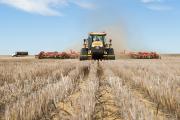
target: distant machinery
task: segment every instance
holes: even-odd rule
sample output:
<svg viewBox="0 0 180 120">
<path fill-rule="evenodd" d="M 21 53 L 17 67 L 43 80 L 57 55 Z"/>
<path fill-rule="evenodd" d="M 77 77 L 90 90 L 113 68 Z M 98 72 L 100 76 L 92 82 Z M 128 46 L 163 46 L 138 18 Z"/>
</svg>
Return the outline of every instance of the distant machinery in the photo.
<svg viewBox="0 0 180 120">
<path fill-rule="evenodd" d="M 24 57 L 29 55 L 28 52 L 24 51 L 19 51 L 15 52 L 16 53 L 12 56 L 15 57 Z"/>
</svg>

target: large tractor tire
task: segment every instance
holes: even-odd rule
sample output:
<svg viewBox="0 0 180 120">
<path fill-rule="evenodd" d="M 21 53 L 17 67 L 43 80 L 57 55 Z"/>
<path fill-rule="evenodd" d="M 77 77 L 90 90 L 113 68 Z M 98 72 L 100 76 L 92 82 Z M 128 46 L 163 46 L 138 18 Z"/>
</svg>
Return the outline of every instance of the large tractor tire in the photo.
<svg viewBox="0 0 180 120">
<path fill-rule="evenodd" d="M 82 48 L 81 50 L 80 57 L 80 61 L 84 60 L 88 60 L 88 49 L 86 48 Z"/>
<path fill-rule="evenodd" d="M 110 60 L 115 60 L 114 48 L 113 50 L 113 48 L 109 48 L 107 52 L 107 59 Z"/>
</svg>

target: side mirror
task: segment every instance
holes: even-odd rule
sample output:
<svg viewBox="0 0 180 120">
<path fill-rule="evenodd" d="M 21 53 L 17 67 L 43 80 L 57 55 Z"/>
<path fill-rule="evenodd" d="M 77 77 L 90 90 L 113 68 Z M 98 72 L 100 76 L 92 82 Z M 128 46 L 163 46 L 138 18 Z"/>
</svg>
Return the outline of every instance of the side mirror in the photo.
<svg viewBox="0 0 180 120">
<path fill-rule="evenodd" d="M 109 39 L 110 44 L 112 41 L 112 39 Z"/>
<path fill-rule="evenodd" d="M 111 42 L 112 44 L 112 39 L 109 39 L 109 47 L 110 49 L 112 45 Z"/>
<path fill-rule="evenodd" d="M 82 39 L 84 40 L 84 44 L 86 44 L 86 39 Z"/>
<path fill-rule="evenodd" d="M 87 46 L 86 39 L 84 39 L 84 48 L 88 47 Z"/>
</svg>

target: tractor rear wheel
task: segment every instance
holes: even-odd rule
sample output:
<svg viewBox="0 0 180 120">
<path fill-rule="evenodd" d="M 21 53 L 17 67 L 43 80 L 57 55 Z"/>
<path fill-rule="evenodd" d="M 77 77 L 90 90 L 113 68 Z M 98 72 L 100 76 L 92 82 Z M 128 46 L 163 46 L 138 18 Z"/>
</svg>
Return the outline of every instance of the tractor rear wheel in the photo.
<svg viewBox="0 0 180 120">
<path fill-rule="evenodd" d="M 82 48 L 81 50 L 80 57 L 80 61 L 84 60 L 88 60 L 88 49 L 86 48 Z"/>
<path fill-rule="evenodd" d="M 114 48 L 113 50 L 113 48 L 109 48 L 107 52 L 107 59 L 110 60 L 115 60 Z"/>
</svg>

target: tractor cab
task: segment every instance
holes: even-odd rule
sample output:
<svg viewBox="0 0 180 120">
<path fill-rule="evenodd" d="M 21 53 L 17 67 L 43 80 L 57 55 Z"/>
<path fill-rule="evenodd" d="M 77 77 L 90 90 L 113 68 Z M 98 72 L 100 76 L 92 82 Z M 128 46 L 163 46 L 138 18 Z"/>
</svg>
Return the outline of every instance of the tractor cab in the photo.
<svg viewBox="0 0 180 120">
<path fill-rule="evenodd" d="M 94 42 L 95 42 L 99 41 L 103 43 L 103 45 L 104 45 L 106 41 L 105 42 L 106 33 L 90 33 L 89 36 L 89 41 Z"/>
<path fill-rule="evenodd" d="M 88 44 L 88 48 L 90 48 L 94 46 L 99 45 L 102 47 L 103 46 L 105 46 L 105 41 L 106 43 L 105 36 L 106 38 L 106 33 L 97 33 L 92 32 L 88 34 L 90 35 L 89 36 L 87 40 Z"/>
</svg>

